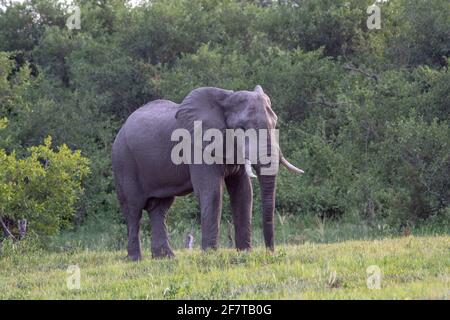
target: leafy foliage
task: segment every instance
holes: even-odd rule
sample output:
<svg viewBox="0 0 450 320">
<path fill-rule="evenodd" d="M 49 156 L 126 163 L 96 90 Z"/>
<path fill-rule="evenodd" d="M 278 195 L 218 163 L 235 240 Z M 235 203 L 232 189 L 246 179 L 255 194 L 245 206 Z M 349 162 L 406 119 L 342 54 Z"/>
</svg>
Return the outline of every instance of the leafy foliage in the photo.
<svg viewBox="0 0 450 320">
<path fill-rule="evenodd" d="M 449 167 L 450 75 L 448 71 L 450 3 L 446 0 L 398 0 L 380 4 L 382 23 L 381 30 L 368 30 L 366 9 L 373 1 L 345 0 L 265 1 L 243 0 L 157 0 L 132 6 L 127 1 L 75 1 L 81 10 L 81 30 L 69 30 L 64 26 L 69 13 L 65 6 L 53 0 L 28 0 L 21 3 L 4 3 L 0 10 L 0 125 L 0 143 L 4 158 L 11 162 L 30 162 L 29 170 L 38 176 L 44 171 L 34 166 L 27 150 L 51 135 L 56 145 L 66 144 L 72 149 L 81 149 L 90 160 L 91 175 L 83 182 L 86 192 L 80 199 L 77 212 L 73 211 L 75 195 L 60 198 L 57 182 L 45 205 L 57 211 L 58 221 L 67 221 L 72 214 L 76 223 L 107 217 L 115 223 L 121 221 L 111 176 L 110 148 L 118 128 L 130 113 L 148 101 L 159 98 L 181 101 L 191 89 L 201 86 L 215 86 L 231 89 L 252 89 L 259 83 L 269 95 L 279 119 L 283 152 L 290 161 L 305 169 L 306 175 L 295 177 L 282 170 L 278 184 L 277 211 L 281 215 L 332 217 L 339 219 L 387 223 L 394 228 L 430 221 L 448 220 L 450 171 Z M 177 200 L 172 210 L 171 224 L 196 217 L 199 211 L 193 196 Z M 33 197 L 40 192 L 41 184 L 25 190 Z M 64 154 L 76 165 L 83 167 L 83 158 L 71 159 L 66 149 Z M 23 207 L 11 209 L 9 214 L 23 214 Z M 12 191 L 5 186 L 0 196 L 6 197 Z M 50 202 L 50 197 L 56 197 L 64 208 Z M 54 183 L 63 171 L 54 172 Z M 79 190 L 79 186 L 72 184 L 70 190 Z"/>
<path fill-rule="evenodd" d="M 29 220 L 30 229 L 38 234 L 53 234 L 69 222 L 75 211 L 74 205 L 82 192 L 81 181 L 89 173 L 88 160 L 81 156 L 80 150 L 73 152 L 65 145 L 60 146 L 56 152 L 51 149 L 51 138 L 47 137 L 43 145 L 29 147 L 30 156 L 17 160 L 15 153 L 7 155 L 4 150 L 0 149 L 0 216 L 15 221 L 19 219 L 25 219 Z"/>
</svg>

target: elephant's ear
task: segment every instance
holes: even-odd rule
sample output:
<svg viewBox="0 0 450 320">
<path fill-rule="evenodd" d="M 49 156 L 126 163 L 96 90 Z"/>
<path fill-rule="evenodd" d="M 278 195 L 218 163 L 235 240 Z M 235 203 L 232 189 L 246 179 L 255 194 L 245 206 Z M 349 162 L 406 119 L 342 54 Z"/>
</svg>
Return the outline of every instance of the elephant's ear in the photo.
<svg viewBox="0 0 450 320">
<path fill-rule="evenodd" d="M 271 103 L 269 96 L 265 94 L 265 93 L 260 85 L 257 85 L 254 89 L 254 91 L 262 95 L 266 103 L 265 105 L 266 111 L 269 117 L 269 118 L 272 122 L 272 128 L 275 128 L 278 118 L 274 111 L 273 111 Z"/>
<path fill-rule="evenodd" d="M 222 130 L 226 129 L 226 123 L 223 108 L 224 102 L 233 92 L 233 91 L 210 87 L 204 87 L 193 90 L 189 93 L 182 102 L 174 118 L 181 122 L 181 126 L 193 132 L 194 121 L 202 121 L 202 125 L 203 131 L 212 128 Z"/>
</svg>

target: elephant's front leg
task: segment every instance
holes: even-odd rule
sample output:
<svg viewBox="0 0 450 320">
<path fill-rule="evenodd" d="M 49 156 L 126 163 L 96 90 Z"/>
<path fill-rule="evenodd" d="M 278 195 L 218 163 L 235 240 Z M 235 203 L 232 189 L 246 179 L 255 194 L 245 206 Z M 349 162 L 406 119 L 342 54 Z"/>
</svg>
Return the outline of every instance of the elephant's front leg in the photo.
<svg viewBox="0 0 450 320">
<path fill-rule="evenodd" d="M 235 228 L 235 238 L 236 248 L 239 250 L 247 250 L 251 249 L 251 231 L 252 225 L 251 221 L 252 217 L 252 206 L 253 196 L 252 185 L 250 179 L 243 169 L 236 175 L 230 176 L 225 179 L 225 181 L 230 198 L 233 221 Z"/>
<path fill-rule="evenodd" d="M 198 198 L 200 204 L 201 214 L 202 250 L 215 249 L 218 247 L 220 222 L 222 204 L 223 182 L 223 172 L 219 167 L 210 165 L 192 165 L 190 169 L 191 179 L 194 191 Z"/>
</svg>

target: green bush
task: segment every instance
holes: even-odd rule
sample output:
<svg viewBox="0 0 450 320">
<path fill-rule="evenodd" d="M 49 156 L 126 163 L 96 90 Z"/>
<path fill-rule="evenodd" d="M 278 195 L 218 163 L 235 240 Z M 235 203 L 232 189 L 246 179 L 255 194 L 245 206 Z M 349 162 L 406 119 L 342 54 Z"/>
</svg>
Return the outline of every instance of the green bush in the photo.
<svg viewBox="0 0 450 320">
<path fill-rule="evenodd" d="M 60 146 L 56 152 L 51 149 L 51 139 L 49 136 L 42 145 L 28 148 L 29 156 L 18 160 L 15 153 L 9 154 L 0 148 L 0 218 L 15 222 L 20 219 L 27 219 L 29 230 L 39 235 L 49 235 L 57 233 L 62 227 L 67 225 L 74 214 L 76 201 L 80 198 L 83 190 L 81 182 L 89 172 L 89 161 L 78 151 L 73 152 L 65 145 Z"/>
<path fill-rule="evenodd" d="M 411 220 L 426 219 L 435 215 L 441 215 L 450 204 L 450 156 L 449 152 L 450 144 L 450 127 L 448 122 L 439 123 L 435 120 L 428 124 L 420 117 L 411 116 L 389 124 L 387 128 L 386 139 L 380 146 L 379 161 L 379 172 L 385 177 L 385 181 L 390 181 L 391 189 L 388 205 L 399 214 L 393 217 L 405 221 Z"/>
</svg>

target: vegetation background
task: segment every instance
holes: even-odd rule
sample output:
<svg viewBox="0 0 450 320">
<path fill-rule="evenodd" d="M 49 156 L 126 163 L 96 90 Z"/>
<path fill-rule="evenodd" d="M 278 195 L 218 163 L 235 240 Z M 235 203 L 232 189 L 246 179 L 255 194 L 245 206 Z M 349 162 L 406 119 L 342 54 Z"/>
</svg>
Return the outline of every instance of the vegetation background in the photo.
<svg viewBox="0 0 450 320">
<path fill-rule="evenodd" d="M 116 199 L 112 176 L 110 156 L 112 142 L 119 128 L 129 114 L 148 101 L 162 97 L 179 103 L 189 91 L 199 86 L 215 86 L 234 90 L 251 89 L 257 84 L 262 85 L 279 117 L 281 144 L 287 157 L 307 172 L 302 176 L 293 176 L 281 170 L 277 188 L 277 242 L 295 244 L 416 235 L 448 234 L 450 229 L 450 73 L 448 67 L 450 52 L 450 2 L 446 0 L 394 0 L 378 4 L 381 10 L 381 29 L 367 29 L 367 11 L 373 0 L 155 0 L 132 4 L 123 0 L 74 0 L 80 11 L 81 29 L 66 28 L 66 20 L 72 13 L 67 3 L 51 0 L 27 0 L 18 3 L 0 0 L 0 190 L 0 217 L 17 237 L 16 220 L 28 218 L 28 245 L 64 253 L 74 249 L 124 249 L 127 233 Z M 195 198 L 190 196 L 177 199 L 169 214 L 169 228 L 174 246 L 180 249 L 187 231 L 199 238 L 199 211 Z M 255 200 L 254 242 L 261 245 L 259 206 Z M 229 209 L 225 201 L 222 241 L 226 247 Z M 9 256 L 14 250 L 6 241 L 0 256 Z M 144 239 L 148 241 L 149 223 L 144 221 Z"/>
</svg>

